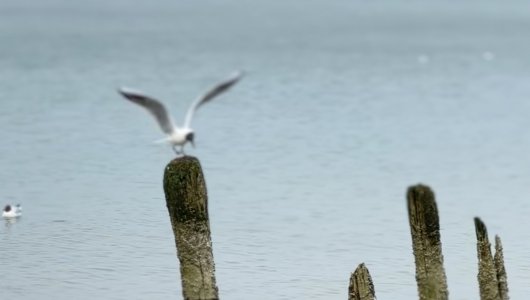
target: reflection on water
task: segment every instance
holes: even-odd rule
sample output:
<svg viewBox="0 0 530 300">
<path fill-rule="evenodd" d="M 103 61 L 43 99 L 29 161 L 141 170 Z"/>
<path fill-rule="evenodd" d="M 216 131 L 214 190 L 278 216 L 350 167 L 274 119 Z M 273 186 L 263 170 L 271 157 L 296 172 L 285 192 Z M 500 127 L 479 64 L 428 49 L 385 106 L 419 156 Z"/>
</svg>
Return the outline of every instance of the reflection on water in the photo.
<svg viewBox="0 0 530 300">
<path fill-rule="evenodd" d="M 6 299 L 165 299 L 180 296 L 179 269 L 161 183 L 164 166 L 174 155 L 168 148 L 150 143 L 161 136 L 153 120 L 118 96 L 116 87 L 127 85 L 154 92 L 182 117 L 196 93 L 236 67 L 249 71 L 247 77 L 234 90 L 204 107 L 196 114 L 197 147 L 192 153 L 200 158 L 207 179 L 217 280 L 222 298 L 239 299 L 344 299 L 349 275 L 361 261 L 370 269 L 379 298 L 410 299 L 417 296 L 404 196 L 407 186 L 420 182 L 431 184 L 438 198 L 448 287 L 454 300 L 477 297 L 473 217 L 478 215 L 487 223 L 490 233 L 502 235 L 511 296 L 520 299 L 530 293 L 528 254 L 528 191 L 530 109 L 528 15 L 525 2 L 448 4 L 413 1 L 385 3 L 310 1 L 301 6 L 299 1 L 275 2 L 207 1 L 203 3 L 164 1 L 153 4 L 126 5 L 128 1 L 71 3 L 49 0 L 35 4 L 8 2 L 0 17 L 3 54 L 0 58 L 0 161 L 1 197 L 25 203 L 24 218 L 6 222 L 0 233 L 1 264 L 0 287 Z"/>
<path fill-rule="evenodd" d="M 19 218 L 3 218 L 5 223 L 5 226 L 8 228 L 15 224 L 16 223 L 20 221 L 21 217 L 17 217 Z"/>
</svg>

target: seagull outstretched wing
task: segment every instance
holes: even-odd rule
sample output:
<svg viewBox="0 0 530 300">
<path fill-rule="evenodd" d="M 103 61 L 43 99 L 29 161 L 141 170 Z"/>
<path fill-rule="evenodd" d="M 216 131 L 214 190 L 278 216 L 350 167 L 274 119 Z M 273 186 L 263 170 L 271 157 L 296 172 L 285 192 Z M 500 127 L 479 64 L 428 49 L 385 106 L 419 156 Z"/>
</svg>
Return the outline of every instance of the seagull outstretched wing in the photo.
<svg viewBox="0 0 530 300">
<path fill-rule="evenodd" d="M 123 95 L 127 99 L 134 103 L 138 104 L 146 109 L 155 117 L 161 128 L 164 133 L 168 134 L 172 134 L 175 130 L 175 126 L 171 119 L 170 115 L 168 114 L 167 110 L 163 104 L 157 100 L 147 96 L 140 92 L 125 87 L 118 89 L 119 93 Z"/>
<path fill-rule="evenodd" d="M 208 102 L 215 97 L 220 94 L 226 91 L 236 83 L 240 80 L 244 72 L 238 71 L 231 76 L 227 79 L 217 84 L 211 88 L 204 94 L 202 95 L 193 102 L 188 110 L 186 115 L 184 124 L 184 128 L 190 128 L 192 118 L 195 112 L 199 107 Z"/>
</svg>

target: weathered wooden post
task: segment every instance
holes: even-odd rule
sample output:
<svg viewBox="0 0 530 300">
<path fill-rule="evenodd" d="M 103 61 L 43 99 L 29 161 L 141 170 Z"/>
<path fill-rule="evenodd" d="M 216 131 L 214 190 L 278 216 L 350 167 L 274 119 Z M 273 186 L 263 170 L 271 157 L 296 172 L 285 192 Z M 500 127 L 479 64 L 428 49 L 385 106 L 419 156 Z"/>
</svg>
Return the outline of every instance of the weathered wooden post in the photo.
<svg viewBox="0 0 530 300">
<path fill-rule="evenodd" d="M 349 287 L 348 292 L 348 300 L 375 300 L 375 290 L 373 282 L 369 272 L 364 263 L 361 263 L 351 275 Z"/>
<path fill-rule="evenodd" d="M 176 244 L 180 267 L 184 300 L 193 300 L 218 299 L 218 289 L 216 285 L 215 272 L 209 223 L 206 186 L 199 160 L 194 157 L 184 156 L 172 160 L 166 167 L 164 175 L 164 188 L 166 200 Z"/>
<path fill-rule="evenodd" d="M 508 291 L 507 276 L 504 264 L 504 260 L 502 244 L 500 238 L 497 234 L 495 237 L 495 249 L 496 249 L 494 257 L 494 262 L 497 276 L 499 291 L 500 296 L 501 300 L 509 300 Z"/>
<path fill-rule="evenodd" d="M 479 267 L 478 276 L 480 295 L 480 300 L 505 300 L 509 299 L 508 294 L 507 278 L 505 269 L 501 243 L 500 238 L 496 235 L 496 248 L 495 259 L 492 255 L 486 227 L 480 218 L 476 217 L 474 220 L 477 240 L 477 245 L 478 267 Z"/>
<path fill-rule="evenodd" d="M 480 293 L 480 300 L 500 300 L 500 297 L 498 293 L 498 285 L 495 267 L 486 228 L 485 224 L 478 217 L 474 218 L 477 241 L 478 270 L 478 277 Z"/>
<path fill-rule="evenodd" d="M 448 295 L 446 277 L 443 265 L 443 259 L 439 228 L 439 220 L 437 207 L 434 194 L 428 186 L 420 185 L 409 187 L 407 194 L 407 198 L 409 218 L 409 222 L 411 231 L 416 268 L 416 277 L 419 295 L 420 300 L 448 300 Z"/>
</svg>

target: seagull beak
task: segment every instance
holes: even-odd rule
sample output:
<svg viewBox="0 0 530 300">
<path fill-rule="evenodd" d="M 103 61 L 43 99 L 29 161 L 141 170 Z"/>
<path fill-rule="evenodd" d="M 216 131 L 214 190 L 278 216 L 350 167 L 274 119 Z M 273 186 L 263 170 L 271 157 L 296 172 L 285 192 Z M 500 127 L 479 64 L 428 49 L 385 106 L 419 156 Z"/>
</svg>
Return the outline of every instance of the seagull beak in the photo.
<svg viewBox="0 0 530 300">
<path fill-rule="evenodd" d="M 190 141 L 190 142 L 193 148 L 195 148 L 195 144 L 193 140 Z"/>
</svg>

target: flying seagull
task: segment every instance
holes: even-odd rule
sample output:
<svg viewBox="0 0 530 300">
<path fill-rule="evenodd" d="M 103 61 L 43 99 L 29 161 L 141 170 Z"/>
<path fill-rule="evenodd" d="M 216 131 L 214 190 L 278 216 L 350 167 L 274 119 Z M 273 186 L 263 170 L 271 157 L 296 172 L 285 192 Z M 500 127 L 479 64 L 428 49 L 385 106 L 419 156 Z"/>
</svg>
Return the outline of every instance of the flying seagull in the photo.
<svg viewBox="0 0 530 300">
<path fill-rule="evenodd" d="M 138 91 L 129 88 L 123 87 L 118 90 L 120 94 L 130 101 L 143 107 L 149 111 L 157 120 L 162 130 L 167 136 L 162 142 L 166 142 L 170 144 L 177 155 L 184 154 L 183 150 L 185 143 L 190 142 L 194 148 L 194 131 L 190 126 L 194 114 L 199 107 L 208 102 L 220 94 L 226 91 L 241 79 L 243 72 L 237 71 L 227 79 L 217 84 L 211 88 L 205 93 L 193 101 L 186 114 L 183 126 L 179 127 L 174 123 L 166 108 L 161 102 Z"/>
</svg>

